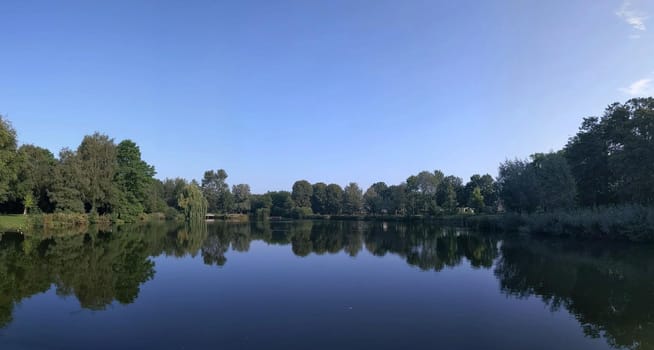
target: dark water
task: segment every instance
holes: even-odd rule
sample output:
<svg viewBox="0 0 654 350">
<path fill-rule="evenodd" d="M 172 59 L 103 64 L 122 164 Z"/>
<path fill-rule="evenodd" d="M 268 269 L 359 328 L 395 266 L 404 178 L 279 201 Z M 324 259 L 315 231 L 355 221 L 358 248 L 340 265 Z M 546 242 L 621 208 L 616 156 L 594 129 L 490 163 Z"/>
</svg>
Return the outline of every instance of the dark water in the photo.
<svg viewBox="0 0 654 350">
<path fill-rule="evenodd" d="M 5 234 L 0 241 L 0 349 L 398 349 L 421 348 L 456 349 L 604 349 L 617 348 L 654 349 L 654 247 L 538 239 L 474 233 L 461 229 L 415 224 L 336 222 L 297 222 L 289 223 L 212 224 L 207 227 L 188 228 L 159 225 L 108 232 L 93 232 L 46 239 Z"/>
</svg>

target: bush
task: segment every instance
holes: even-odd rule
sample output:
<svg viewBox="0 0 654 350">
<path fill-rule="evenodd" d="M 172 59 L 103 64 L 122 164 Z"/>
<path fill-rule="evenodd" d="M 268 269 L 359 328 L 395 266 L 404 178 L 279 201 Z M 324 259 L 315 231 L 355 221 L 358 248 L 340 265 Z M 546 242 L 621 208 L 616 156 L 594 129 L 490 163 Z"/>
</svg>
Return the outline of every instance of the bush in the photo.
<svg viewBox="0 0 654 350">
<path fill-rule="evenodd" d="M 181 215 L 176 209 L 172 207 L 169 207 L 165 210 L 164 215 L 165 219 L 168 220 L 172 221 L 173 220 L 177 220 L 178 216 Z"/>
<path fill-rule="evenodd" d="M 524 215 L 509 213 L 503 215 L 481 216 L 477 218 L 466 220 L 471 226 L 486 229 L 490 228 L 499 229 L 503 231 L 524 231 L 530 233 L 557 236 L 568 236 L 589 239 L 602 239 L 625 240 L 640 242 L 654 242 L 654 208 L 637 205 L 622 205 L 609 207 L 587 208 L 565 211 L 559 211 Z"/>
<path fill-rule="evenodd" d="M 307 207 L 294 207 L 291 211 L 291 217 L 295 219 L 304 219 L 308 218 L 313 215 L 313 212 L 311 208 Z"/>
<path fill-rule="evenodd" d="M 268 219 L 270 216 L 270 209 L 268 208 L 260 208 L 256 210 L 256 214 L 255 214 L 257 219 L 264 220 Z"/>
</svg>

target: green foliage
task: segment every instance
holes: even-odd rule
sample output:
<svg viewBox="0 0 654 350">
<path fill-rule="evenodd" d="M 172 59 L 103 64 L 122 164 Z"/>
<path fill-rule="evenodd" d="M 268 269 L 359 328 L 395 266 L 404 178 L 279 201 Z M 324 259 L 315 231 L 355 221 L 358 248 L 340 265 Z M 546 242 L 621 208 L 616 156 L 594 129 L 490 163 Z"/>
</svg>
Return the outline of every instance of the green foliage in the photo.
<svg viewBox="0 0 654 350">
<path fill-rule="evenodd" d="M 359 214 L 363 209 L 363 194 L 357 183 L 351 182 L 343 189 L 343 202 L 342 206 L 343 210 L 343 213 L 352 215 L 353 214 Z"/>
<path fill-rule="evenodd" d="M 453 176 L 445 176 L 437 192 L 437 203 L 450 214 L 456 213 L 456 211 L 460 197 L 463 197 L 464 189 L 461 179 L 457 177 Z"/>
<path fill-rule="evenodd" d="M 326 213 L 327 203 L 327 196 L 326 191 L 327 185 L 324 183 L 320 182 L 313 185 L 312 188 L 311 207 L 314 213 Z"/>
<path fill-rule="evenodd" d="M 200 221 L 204 222 L 207 212 L 208 205 L 206 200 L 197 184 L 193 182 L 193 183 L 186 185 L 180 194 L 178 200 L 178 205 L 183 211 L 186 222 L 196 222 Z"/>
<path fill-rule="evenodd" d="M 35 201 L 34 197 L 31 192 L 30 192 L 26 194 L 23 200 L 24 212 L 25 216 L 35 205 Z"/>
<path fill-rule="evenodd" d="M 56 160 L 51 152 L 45 149 L 31 145 L 22 145 L 17 152 L 18 170 L 16 179 L 12 186 L 12 196 L 16 201 L 25 198 L 29 193 L 34 201 L 34 205 L 41 211 L 48 212 L 53 210 L 54 208 L 48 196 L 48 189 L 52 188 L 54 180 L 54 172 Z"/>
<path fill-rule="evenodd" d="M 16 133 L 9 121 L 0 115 L 0 202 L 2 202 L 8 198 L 10 189 L 9 187 L 10 183 L 16 179 L 17 174 L 16 151 L 17 146 Z"/>
<path fill-rule="evenodd" d="M 91 212 L 96 212 L 99 214 L 111 212 L 113 206 L 116 202 L 116 194 L 117 190 L 114 178 L 118 164 L 116 154 L 116 146 L 113 140 L 107 136 L 96 132 L 93 135 L 85 136 L 77 150 L 76 156 L 78 159 L 80 170 L 80 187 L 83 199 L 86 205 L 90 207 Z"/>
<path fill-rule="evenodd" d="M 483 197 L 484 203 L 479 208 L 485 211 L 493 212 L 497 207 L 499 196 L 498 186 L 492 176 L 488 174 L 482 175 L 476 174 L 471 176 L 470 180 L 465 186 L 465 192 L 467 199 L 464 203 L 469 203 L 468 205 L 474 208 L 476 205 L 472 205 L 473 199 L 473 192 L 475 188 L 479 188 L 481 196 Z"/>
<path fill-rule="evenodd" d="M 328 214 L 338 214 L 342 211 L 343 194 L 343 190 L 339 185 L 335 184 L 329 184 L 325 190 L 325 212 Z"/>
<path fill-rule="evenodd" d="M 578 186 L 580 204 L 589 206 L 616 203 L 638 203 L 646 205 L 654 205 L 654 137 L 654 98 L 634 98 L 624 104 L 616 103 L 609 106 L 601 118 L 586 118 L 577 134 L 570 139 L 565 149 L 565 155 L 569 162 Z"/>
<path fill-rule="evenodd" d="M 409 176 L 406 181 L 406 204 L 402 206 L 407 215 L 424 215 L 436 212 L 437 202 L 437 193 L 444 179 L 444 174 L 437 170 L 432 173 L 428 171 L 423 171 L 416 175 Z M 399 206 L 395 205 L 396 209 Z"/>
<path fill-rule="evenodd" d="M 508 160 L 501 164 L 500 163 L 498 182 L 500 186 L 500 197 L 508 210 L 522 212 L 532 212 L 536 210 L 538 205 L 538 192 L 535 173 L 529 163 L 525 161 L 516 159 L 512 161 Z"/>
<path fill-rule="evenodd" d="M 163 181 L 162 185 L 163 199 L 167 206 L 177 209 L 177 210 L 181 210 L 178 204 L 178 199 L 180 195 L 188 184 L 186 180 L 182 178 L 168 179 L 168 178 Z"/>
<path fill-rule="evenodd" d="M 54 169 L 54 178 L 52 190 L 48 190 L 48 197 L 57 212 L 72 212 L 85 213 L 84 201 L 82 200 L 83 196 L 81 189 L 82 185 L 81 183 L 85 178 L 80 165 L 79 159 L 74 151 L 64 148 L 59 155 L 59 160 Z"/>
<path fill-rule="evenodd" d="M 129 222 L 134 221 L 140 214 L 144 212 L 146 202 L 153 200 L 148 196 L 153 185 L 155 172 L 154 168 L 141 159 L 141 153 L 139 148 L 132 140 L 124 140 L 117 145 L 116 150 L 117 168 L 114 177 L 114 183 L 116 187 L 116 197 L 113 210 L 119 219 Z"/>
<path fill-rule="evenodd" d="M 270 215 L 274 216 L 291 217 L 291 211 L 294 206 L 294 202 L 292 199 L 291 193 L 287 191 L 279 191 L 275 192 L 269 192 L 270 197 L 272 202 L 272 206 L 270 209 Z"/>
<path fill-rule="evenodd" d="M 374 215 L 383 214 L 381 213 L 387 212 L 390 205 L 390 200 L 388 190 L 388 186 L 383 182 L 377 182 L 370 186 L 366 191 L 364 195 L 364 201 L 366 209 L 368 212 Z"/>
<path fill-rule="evenodd" d="M 250 186 L 246 184 L 240 184 L 232 186 L 232 192 L 234 200 L 234 209 L 239 213 L 246 213 L 250 211 L 251 207 L 250 196 L 251 198 Z"/>
<path fill-rule="evenodd" d="M 210 212 L 223 213 L 229 213 L 232 209 L 234 200 L 228 184 L 225 182 L 228 176 L 225 170 L 221 169 L 216 171 L 210 170 L 205 172 L 202 181 L 202 192 L 208 203 L 208 209 Z"/>
<path fill-rule="evenodd" d="M 272 208 L 273 203 L 272 202 L 272 198 L 269 192 L 265 194 L 261 195 L 251 195 L 250 199 L 251 203 L 251 208 L 252 212 L 256 213 L 259 209 L 268 209 Z"/>
<path fill-rule="evenodd" d="M 469 206 L 476 210 L 474 211 L 480 213 L 484 210 L 485 205 L 484 198 L 484 197 L 481 192 L 480 186 L 479 188 L 478 186 L 473 189 L 470 199 Z"/>
<path fill-rule="evenodd" d="M 308 181 L 304 180 L 298 180 L 293 184 L 292 191 L 292 198 L 294 201 L 296 206 L 301 207 L 306 207 L 310 208 L 312 204 L 311 200 L 313 193 L 313 187 Z"/>
<path fill-rule="evenodd" d="M 292 207 L 290 214 L 291 218 L 298 219 L 305 219 L 310 217 L 313 215 L 313 211 L 308 207 L 294 207 L 293 209 Z"/>
<path fill-rule="evenodd" d="M 573 207 L 576 195 L 576 186 L 575 181 L 565 157 L 558 153 L 552 153 L 544 154 L 540 153 L 532 156 L 532 161 L 531 165 L 534 170 L 538 192 L 539 207 L 546 211 L 568 208 Z"/>
</svg>

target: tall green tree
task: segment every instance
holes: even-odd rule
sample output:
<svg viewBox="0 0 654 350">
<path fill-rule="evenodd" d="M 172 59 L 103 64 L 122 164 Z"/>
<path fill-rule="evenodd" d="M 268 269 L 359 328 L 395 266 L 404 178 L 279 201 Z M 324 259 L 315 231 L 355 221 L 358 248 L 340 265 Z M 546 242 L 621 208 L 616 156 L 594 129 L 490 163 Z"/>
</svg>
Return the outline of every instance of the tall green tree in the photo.
<svg viewBox="0 0 654 350">
<path fill-rule="evenodd" d="M 363 194 L 360 188 L 357 183 L 351 181 L 343 190 L 343 203 L 342 207 L 343 209 L 343 213 L 351 215 L 360 213 L 363 208 Z"/>
<path fill-rule="evenodd" d="M 294 202 L 292 198 L 291 193 L 287 191 L 278 191 L 276 192 L 269 192 L 272 202 L 271 215 L 276 216 L 291 217 L 291 211 L 294 206 Z"/>
<path fill-rule="evenodd" d="M 31 145 L 23 145 L 17 150 L 18 168 L 17 176 L 12 188 L 12 195 L 16 201 L 23 201 L 26 197 L 31 194 L 33 206 L 44 212 L 51 212 L 54 208 L 48 197 L 48 191 L 52 190 L 54 184 L 56 159 L 52 153 L 46 149 Z"/>
<path fill-rule="evenodd" d="M 443 173 L 437 170 L 433 172 L 423 171 L 416 175 L 410 176 L 406 181 L 406 190 L 407 198 L 406 209 L 409 214 L 423 214 L 434 213 L 437 208 L 437 193 L 444 179 Z"/>
<path fill-rule="evenodd" d="M 466 198 L 465 203 L 474 208 L 476 207 L 472 203 L 478 198 L 476 194 L 473 194 L 475 188 L 479 188 L 480 194 L 484 201 L 483 206 L 476 208 L 477 211 L 483 211 L 494 210 L 497 206 L 497 202 L 499 198 L 499 195 L 496 183 L 492 176 L 488 174 L 483 175 L 475 174 L 471 176 L 471 177 L 469 182 L 465 185 L 465 194 Z"/>
<path fill-rule="evenodd" d="M 324 183 L 320 182 L 312 185 L 312 189 L 311 206 L 313 212 L 319 214 L 327 214 L 327 195 L 326 191 L 327 185 Z"/>
<path fill-rule="evenodd" d="M 232 187 L 232 193 L 234 197 L 234 206 L 235 210 L 239 213 L 245 213 L 250 211 L 251 206 L 250 197 L 251 195 L 250 186 L 246 184 L 239 184 Z"/>
<path fill-rule="evenodd" d="M 561 153 L 549 153 L 547 154 L 539 153 L 531 156 L 532 160 L 531 167 L 533 167 L 536 180 L 536 185 L 538 189 L 538 205 L 542 210 L 547 211 L 570 208 L 575 205 L 576 191 L 576 186 L 574 178 L 566 159 Z"/>
<path fill-rule="evenodd" d="M 539 191 L 537 181 L 534 170 L 527 161 L 515 159 L 517 160 L 508 160 L 500 164 L 498 182 L 500 185 L 500 197 L 507 210 L 521 212 L 533 212 L 538 208 L 539 202 Z"/>
<path fill-rule="evenodd" d="M 173 179 L 167 178 L 163 181 L 162 185 L 163 199 L 168 206 L 179 210 L 181 209 L 178 204 L 178 200 L 179 196 L 188 184 L 186 180 L 178 177 Z"/>
<path fill-rule="evenodd" d="M 325 195 L 326 199 L 325 204 L 325 209 L 327 213 L 333 215 L 340 214 L 342 210 L 343 192 L 342 188 L 336 184 L 330 184 L 326 186 Z"/>
<path fill-rule="evenodd" d="M 117 168 L 114 177 L 114 181 L 118 191 L 116 195 L 118 199 L 115 211 L 121 219 L 127 220 L 131 220 L 144 211 L 148 192 L 154 179 L 155 171 L 154 167 L 148 164 L 141 159 L 141 153 L 139 147 L 132 140 L 123 140 L 116 146 Z"/>
<path fill-rule="evenodd" d="M 298 180 L 293 184 L 292 191 L 292 197 L 294 201 L 296 206 L 301 207 L 311 207 L 311 201 L 313 193 L 313 187 L 308 181 L 304 180 Z"/>
<path fill-rule="evenodd" d="M 468 205 L 471 207 L 478 213 L 483 211 L 485 207 L 484 197 L 482 194 L 480 187 L 476 186 L 473 190 L 470 196 L 469 203 Z"/>
<path fill-rule="evenodd" d="M 229 186 L 226 182 L 228 176 L 225 170 L 221 169 L 216 171 L 210 170 L 205 172 L 202 181 L 202 191 L 209 204 L 209 211 L 225 213 L 230 211 L 233 201 L 232 195 L 230 191 Z"/>
<path fill-rule="evenodd" d="M 84 212 L 85 209 L 83 199 L 82 186 L 82 182 L 85 178 L 77 153 L 67 148 L 63 148 L 59 154 L 59 159 L 55 167 L 54 173 L 53 186 L 52 190 L 48 191 L 48 198 L 55 207 L 55 211 L 62 212 Z"/>
<path fill-rule="evenodd" d="M 384 193 L 385 202 L 387 203 L 388 211 L 396 215 L 407 215 L 407 193 L 406 184 L 401 184 L 399 185 L 395 185 L 389 186 L 387 190 Z"/>
<path fill-rule="evenodd" d="M 0 114 L 0 202 L 5 202 L 8 198 L 10 189 L 9 184 L 16 179 L 17 173 L 16 155 L 17 148 L 16 133 L 9 121 Z"/>
<path fill-rule="evenodd" d="M 77 150 L 77 155 L 82 176 L 80 180 L 81 190 L 85 204 L 89 207 L 91 212 L 96 212 L 101 214 L 111 212 L 112 208 L 116 203 L 117 188 L 114 182 L 114 178 L 118 166 L 116 154 L 116 146 L 113 140 L 106 135 L 95 132 L 93 135 L 85 136 Z"/>
<path fill-rule="evenodd" d="M 564 149 L 564 153 L 577 184 L 578 203 L 582 206 L 597 206 L 610 204 L 615 202 L 615 190 L 612 185 L 614 176 L 609 165 L 609 152 L 603 125 L 597 117 L 585 117 L 577 134 L 570 139 Z"/>
<path fill-rule="evenodd" d="M 462 179 L 455 176 L 445 176 L 437 192 L 437 202 L 442 208 L 451 213 L 455 212 L 458 205 L 465 200 L 464 187 L 462 183 Z"/>
<path fill-rule="evenodd" d="M 370 186 L 366 191 L 364 195 L 364 204 L 368 212 L 374 215 L 381 214 L 388 211 L 390 206 L 389 202 L 390 202 L 388 190 L 388 186 L 383 182 L 377 182 Z"/>
</svg>

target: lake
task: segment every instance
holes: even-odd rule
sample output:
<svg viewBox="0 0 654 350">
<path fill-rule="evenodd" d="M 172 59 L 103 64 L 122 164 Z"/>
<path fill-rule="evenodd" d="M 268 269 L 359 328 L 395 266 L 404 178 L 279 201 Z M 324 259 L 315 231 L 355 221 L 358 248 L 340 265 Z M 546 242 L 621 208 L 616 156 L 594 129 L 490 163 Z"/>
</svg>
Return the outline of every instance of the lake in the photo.
<svg viewBox="0 0 654 350">
<path fill-rule="evenodd" d="M 82 234 L 23 236 L 5 233 L 0 241 L 0 349 L 399 349 L 422 348 L 455 349 L 654 349 L 654 250 L 653 246 L 477 233 L 461 228 L 416 223 L 311 221 L 288 222 L 215 223 L 191 227 L 156 224 L 103 231 L 94 229 Z"/>
</svg>

